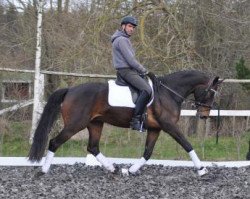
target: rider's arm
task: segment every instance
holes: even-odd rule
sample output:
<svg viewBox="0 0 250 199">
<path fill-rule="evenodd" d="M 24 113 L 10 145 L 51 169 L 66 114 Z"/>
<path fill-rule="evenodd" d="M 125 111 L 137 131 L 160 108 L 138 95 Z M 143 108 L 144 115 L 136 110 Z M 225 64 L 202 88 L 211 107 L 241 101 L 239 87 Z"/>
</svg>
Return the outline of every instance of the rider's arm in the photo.
<svg viewBox="0 0 250 199">
<path fill-rule="evenodd" d="M 131 46 L 131 44 L 130 44 L 128 39 L 121 39 L 119 42 L 119 47 L 120 51 L 128 64 L 129 64 L 129 66 L 135 69 L 140 73 L 143 74 L 147 72 L 147 70 L 137 61 L 133 52 L 133 50 Z"/>
</svg>

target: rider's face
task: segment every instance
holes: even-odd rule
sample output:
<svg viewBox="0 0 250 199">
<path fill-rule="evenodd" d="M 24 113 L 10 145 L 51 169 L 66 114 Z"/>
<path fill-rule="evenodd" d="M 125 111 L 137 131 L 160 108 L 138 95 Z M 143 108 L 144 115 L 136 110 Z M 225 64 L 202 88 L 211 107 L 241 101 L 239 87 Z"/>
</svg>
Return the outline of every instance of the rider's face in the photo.
<svg viewBox="0 0 250 199">
<path fill-rule="evenodd" d="M 131 24 L 123 24 L 122 27 L 123 31 L 124 31 L 130 36 L 134 33 L 136 26 L 135 26 Z"/>
</svg>

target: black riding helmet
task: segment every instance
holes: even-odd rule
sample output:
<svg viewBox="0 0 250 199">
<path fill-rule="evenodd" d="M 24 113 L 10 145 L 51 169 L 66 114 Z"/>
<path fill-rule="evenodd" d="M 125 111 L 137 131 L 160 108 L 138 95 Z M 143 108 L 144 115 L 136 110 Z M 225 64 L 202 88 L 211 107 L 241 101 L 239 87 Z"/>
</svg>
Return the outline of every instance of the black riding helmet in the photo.
<svg viewBox="0 0 250 199">
<path fill-rule="evenodd" d="M 137 20 L 133 17 L 131 16 L 127 16 L 123 18 L 121 22 L 121 25 L 125 24 L 129 24 L 129 23 L 135 26 L 139 25 L 138 24 Z"/>
</svg>

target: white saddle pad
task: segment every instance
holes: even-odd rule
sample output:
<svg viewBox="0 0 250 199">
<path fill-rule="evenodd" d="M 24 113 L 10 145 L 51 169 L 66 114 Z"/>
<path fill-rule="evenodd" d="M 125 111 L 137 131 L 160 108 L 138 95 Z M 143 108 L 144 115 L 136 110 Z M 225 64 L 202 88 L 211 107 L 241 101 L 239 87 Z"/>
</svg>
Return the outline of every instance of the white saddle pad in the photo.
<svg viewBox="0 0 250 199">
<path fill-rule="evenodd" d="M 110 80 L 108 81 L 109 87 L 108 102 L 110 106 L 123 107 L 129 107 L 134 108 L 135 106 L 135 104 L 133 102 L 131 92 L 128 86 L 120 86 L 116 84 L 114 80 Z M 152 97 L 150 101 L 147 106 L 149 106 L 152 104 L 154 97 L 153 88 L 152 90 Z M 151 80 L 149 78 L 149 83 L 151 87 L 151 89 L 153 85 Z"/>
</svg>

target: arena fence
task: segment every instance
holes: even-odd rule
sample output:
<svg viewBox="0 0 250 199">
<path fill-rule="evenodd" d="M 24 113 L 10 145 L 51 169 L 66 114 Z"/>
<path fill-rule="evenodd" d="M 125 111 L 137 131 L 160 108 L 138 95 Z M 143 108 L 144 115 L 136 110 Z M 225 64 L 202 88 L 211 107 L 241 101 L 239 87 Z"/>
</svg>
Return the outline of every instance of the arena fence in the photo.
<svg viewBox="0 0 250 199">
<path fill-rule="evenodd" d="M 96 159 L 93 155 L 89 154 L 85 157 L 87 158 L 81 157 L 82 158 L 76 157 L 67 157 L 69 158 L 61 157 L 55 157 L 53 160 L 52 164 L 57 165 L 63 164 L 72 165 L 78 163 L 87 164 L 85 165 L 92 166 L 101 166 L 101 165 Z M 27 160 L 27 158 L 23 157 L 0 157 L 0 166 L 41 166 L 44 164 L 45 158 L 41 158 L 43 159 L 38 163 L 32 163 Z M 163 160 L 149 159 L 146 164 L 149 165 L 159 165 L 177 167 L 193 167 L 193 163 L 192 161 L 170 160 Z M 250 166 L 250 161 L 224 161 L 216 162 L 206 161 L 202 161 L 202 165 L 206 167 L 241 167 Z M 129 158 L 108 158 L 112 163 L 119 164 L 134 164 L 139 159 Z"/>
<path fill-rule="evenodd" d="M 249 129 L 249 122 L 250 110 L 220 110 L 218 114 L 218 110 L 212 110 L 210 114 L 210 115 L 215 117 L 219 115 L 225 117 L 230 117 L 234 118 L 232 119 L 233 127 L 236 119 L 236 117 L 246 118 L 245 121 L 246 119 L 245 129 Z M 116 77 L 113 75 L 86 74 L 70 73 L 50 71 L 43 71 L 42 69 L 41 73 L 42 83 L 42 87 L 44 87 L 44 75 L 50 75 L 69 76 L 82 77 L 91 78 L 112 79 Z M 14 111 L 20 108 L 32 105 L 35 101 L 32 99 L 16 104 L 11 107 L 5 108 L 1 110 L 0 111 L 0 116 L 5 114 L 11 111 Z M 0 163 L 1 165 L 8 164 L 15 164 L 14 161 L 17 164 L 21 164 L 30 165 L 24 157 L 20 157 L 16 159 L 13 157 L 3 157 L 0 159 Z M 67 165 L 67 161 L 71 162 L 72 163 L 76 161 L 79 162 L 86 162 L 86 158 L 74 158 L 72 159 L 68 158 L 64 159 L 62 158 L 56 157 L 55 162 L 60 161 L 64 162 L 64 160 Z M 28 70 L 20 70 L 4 68 L 0 68 L 1 71 L 9 72 L 28 73 L 33 73 L 36 71 Z M 195 116 L 196 112 L 195 110 L 182 110 L 181 112 L 181 116 L 186 116 L 190 117 Z M 223 82 L 228 83 L 249 83 L 250 81 L 250 80 L 241 80 L 227 79 Z M 37 121 L 39 117 L 42 109 L 41 108 L 38 112 L 36 109 L 37 116 L 37 120 L 36 118 Z M 118 163 L 124 161 L 122 160 L 117 160 Z M 207 164 L 213 165 L 215 164 L 211 162 Z M 45 102 L 41 102 L 39 106 L 42 107 L 41 105 Z M 232 133 L 234 134 L 234 127 L 232 129 Z M 33 125 L 35 124 L 34 119 L 33 117 Z M 206 125 L 209 126 L 209 122 L 207 122 Z M 177 161 L 176 165 L 179 165 L 179 162 Z M 187 165 L 182 162 L 181 164 Z M 134 160 L 132 159 L 128 159 L 132 161 Z M 210 127 L 206 127 L 204 128 L 208 128 Z M 171 163 L 167 163 L 165 164 L 169 164 Z M 215 165 L 218 164 L 217 162 Z"/>
</svg>

